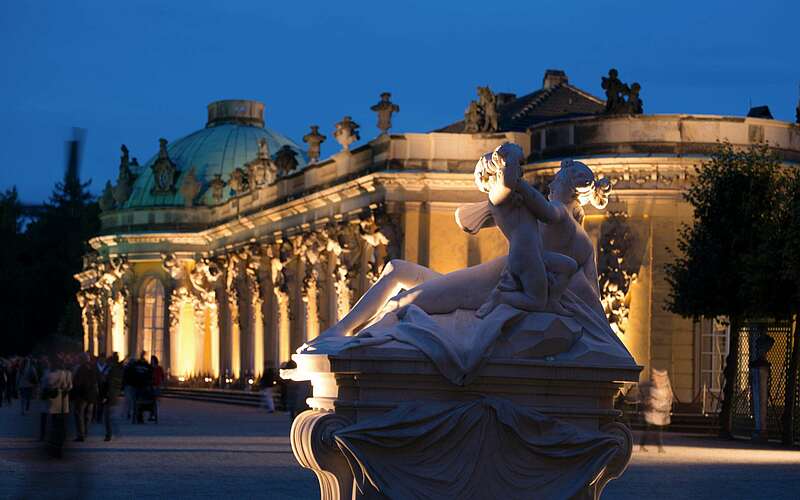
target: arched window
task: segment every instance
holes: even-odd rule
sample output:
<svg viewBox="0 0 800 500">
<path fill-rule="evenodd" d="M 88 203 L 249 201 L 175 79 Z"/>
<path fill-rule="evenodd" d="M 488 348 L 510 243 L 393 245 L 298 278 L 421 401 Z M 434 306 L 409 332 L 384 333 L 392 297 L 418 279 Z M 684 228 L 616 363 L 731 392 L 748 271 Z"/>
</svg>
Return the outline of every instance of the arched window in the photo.
<svg viewBox="0 0 800 500">
<path fill-rule="evenodd" d="M 164 346 L 164 289 L 159 280 L 152 278 L 145 283 L 143 297 L 143 307 L 141 337 L 141 349 L 147 351 L 149 355 L 153 355 L 157 356 L 160 362 L 163 362 Z"/>
</svg>

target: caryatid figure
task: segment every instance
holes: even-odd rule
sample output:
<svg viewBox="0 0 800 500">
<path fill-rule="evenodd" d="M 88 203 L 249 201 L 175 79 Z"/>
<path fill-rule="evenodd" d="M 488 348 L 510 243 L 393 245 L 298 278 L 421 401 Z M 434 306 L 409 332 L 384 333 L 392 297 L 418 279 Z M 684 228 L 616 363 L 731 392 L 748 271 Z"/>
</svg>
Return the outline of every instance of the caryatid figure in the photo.
<svg viewBox="0 0 800 500">
<path fill-rule="evenodd" d="M 499 129 L 498 122 L 497 98 L 487 85 L 486 87 L 478 87 L 479 105 L 483 112 L 483 122 L 480 130 L 484 132 L 495 132 Z"/>
<path fill-rule="evenodd" d="M 262 159 L 262 160 L 270 158 L 270 153 L 268 145 L 266 138 L 263 137 L 258 140 L 258 159 Z"/>
<path fill-rule="evenodd" d="M 341 145 L 344 151 L 349 151 L 350 145 L 361 138 L 357 129 L 361 126 L 354 122 L 350 116 L 345 116 L 342 121 L 337 123 L 335 127 L 334 136 Z"/>
<path fill-rule="evenodd" d="M 391 127 L 391 122 L 392 114 L 400 110 L 399 106 L 390 101 L 391 94 L 388 92 L 383 92 L 381 95 L 381 100 L 370 108 L 373 111 L 377 112 L 378 118 L 377 126 L 381 131 L 381 133 L 385 135 Z"/>
<path fill-rule="evenodd" d="M 320 133 L 319 132 L 319 125 L 311 125 L 310 128 L 311 132 L 303 136 L 303 141 L 308 144 L 308 155 L 310 163 L 314 163 L 318 161 L 320 157 L 321 143 L 326 140 L 326 136 Z"/>
</svg>

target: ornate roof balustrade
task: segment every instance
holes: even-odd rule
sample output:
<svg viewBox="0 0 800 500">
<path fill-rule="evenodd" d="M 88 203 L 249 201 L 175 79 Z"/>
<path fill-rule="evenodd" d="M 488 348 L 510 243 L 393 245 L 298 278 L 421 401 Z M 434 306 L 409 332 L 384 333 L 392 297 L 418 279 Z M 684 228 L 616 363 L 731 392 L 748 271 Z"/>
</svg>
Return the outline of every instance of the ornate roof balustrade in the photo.
<svg viewBox="0 0 800 500">
<path fill-rule="evenodd" d="M 103 234 L 162 231 L 183 232 L 199 231 L 281 205 L 333 188 L 338 190 L 357 179 L 378 171 L 439 172 L 455 172 L 472 173 L 477 156 L 505 141 L 518 142 L 525 150 L 529 141 L 527 133 L 509 132 L 471 135 L 446 133 L 385 135 L 354 150 L 340 153 L 277 180 L 274 184 L 261 186 L 232 197 L 221 204 L 210 206 L 201 205 L 190 207 L 171 206 L 131 208 L 104 212 L 101 216 Z"/>
<path fill-rule="evenodd" d="M 709 115 L 619 115 L 610 116 L 583 117 L 545 122 L 531 127 L 531 160 L 553 159 L 564 157 L 654 155 L 707 155 L 718 142 L 729 142 L 736 146 L 744 146 L 764 142 L 775 148 L 786 162 L 800 162 L 800 126 L 782 121 L 756 118 Z"/>
</svg>

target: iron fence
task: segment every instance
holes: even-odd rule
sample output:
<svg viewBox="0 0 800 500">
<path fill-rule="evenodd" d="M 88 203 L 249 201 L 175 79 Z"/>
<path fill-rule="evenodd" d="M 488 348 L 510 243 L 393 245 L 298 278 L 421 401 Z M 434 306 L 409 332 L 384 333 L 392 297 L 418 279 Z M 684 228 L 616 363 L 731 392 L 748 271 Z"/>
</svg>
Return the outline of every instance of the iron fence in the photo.
<svg viewBox="0 0 800 500">
<path fill-rule="evenodd" d="M 755 429 L 752 411 L 752 395 L 750 389 L 750 363 L 755 361 L 756 341 L 760 336 L 770 336 L 775 342 L 764 357 L 770 364 L 770 373 L 768 381 L 767 422 L 767 431 L 769 436 L 773 438 L 782 436 L 782 421 L 785 409 L 785 400 L 792 350 L 792 323 L 788 321 L 762 320 L 758 321 L 750 321 L 739 329 L 739 343 L 737 361 L 737 375 L 734 389 L 735 393 L 732 410 L 732 430 L 735 435 L 750 436 Z M 800 417 L 795 411 L 795 438 L 800 437 Z M 795 397 L 795 405 L 800 404 Z M 793 376 L 798 377 L 797 372 Z"/>
</svg>

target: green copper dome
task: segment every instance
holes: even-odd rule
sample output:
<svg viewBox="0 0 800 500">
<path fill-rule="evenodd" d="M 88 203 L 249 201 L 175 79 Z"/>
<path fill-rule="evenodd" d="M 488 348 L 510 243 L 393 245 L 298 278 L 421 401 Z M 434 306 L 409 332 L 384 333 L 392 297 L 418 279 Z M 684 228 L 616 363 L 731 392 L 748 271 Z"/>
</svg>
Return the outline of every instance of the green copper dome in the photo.
<svg viewBox="0 0 800 500">
<path fill-rule="evenodd" d="M 184 200 L 180 188 L 187 173 L 193 167 L 195 176 L 202 185 L 199 194 L 195 199 L 195 205 L 211 205 L 223 202 L 236 194 L 228 185 L 224 186 L 222 198 L 218 201 L 213 199 L 209 183 L 218 175 L 227 183 L 232 172 L 238 168 L 246 169 L 245 165 L 258 157 L 259 141 L 265 138 L 272 158 L 284 146 L 288 146 L 297 153 L 298 169 L 305 167 L 307 163 L 306 155 L 299 146 L 289 139 L 263 125 L 263 104 L 254 101 L 230 100 L 214 102 L 208 106 L 209 120 L 205 128 L 169 143 L 166 148 L 170 159 L 176 167 L 174 192 L 163 194 L 154 193 L 155 181 L 152 167 L 159 155 L 154 156 L 142 166 L 133 167 L 133 173 L 137 176 L 130 196 L 121 208 L 161 206 L 184 206 Z"/>
</svg>

